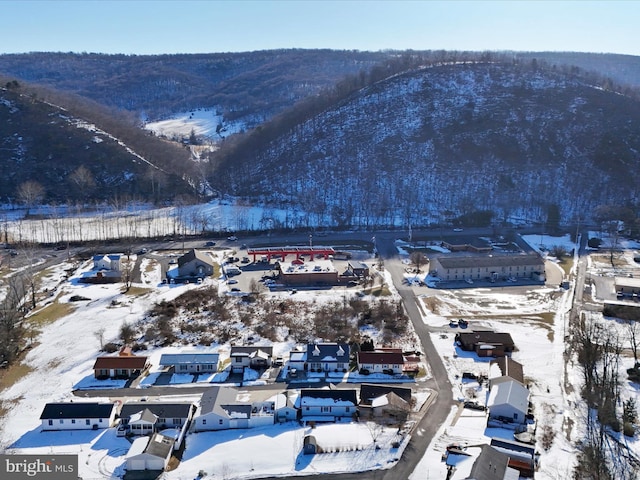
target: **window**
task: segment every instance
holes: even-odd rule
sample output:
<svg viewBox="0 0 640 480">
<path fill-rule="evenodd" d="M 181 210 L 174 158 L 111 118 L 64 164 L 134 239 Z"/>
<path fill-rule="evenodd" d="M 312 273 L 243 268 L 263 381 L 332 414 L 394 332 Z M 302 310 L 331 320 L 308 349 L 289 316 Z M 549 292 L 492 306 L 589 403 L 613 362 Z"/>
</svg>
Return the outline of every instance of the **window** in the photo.
<svg viewBox="0 0 640 480">
<path fill-rule="evenodd" d="M 514 420 L 518 420 L 518 413 L 515 413 L 513 414 Z"/>
<path fill-rule="evenodd" d="M 188 369 L 188 365 L 181 364 L 180 366 L 179 364 L 179 370 L 182 371 L 187 371 Z"/>
<path fill-rule="evenodd" d="M 223 424 L 223 420 L 221 419 L 219 419 L 219 424 L 222 425 Z"/>
<path fill-rule="evenodd" d="M 60 419 L 59 422 L 60 424 L 64 424 L 64 420 L 62 419 Z"/>
<path fill-rule="evenodd" d="M 205 425 L 206 425 L 206 419 L 202 419 L 202 424 Z"/>
<path fill-rule="evenodd" d="M 350 411 L 350 407 L 346 407 L 345 410 L 346 413 L 349 413 Z"/>
<path fill-rule="evenodd" d="M 85 422 L 86 425 L 90 425 L 90 419 L 86 419 Z"/>
<path fill-rule="evenodd" d="M 330 413 L 331 411 L 331 407 L 329 406 L 322 406 L 321 408 L 321 412 L 324 413 Z"/>
<path fill-rule="evenodd" d="M 51 419 L 48 420 L 48 425 L 52 426 L 53 424 L 53 420 Z"/>
<path fill-rule="evenodd" d="M 72 424 L 75 424 L 76 422 L 75 418 L 74 420 L 73 418 L 71 421 Z"/>
<path fill-rule="evenodd" d="M 173 420 L 173 424 L 176 425 L 181 425 L 182 423 L 182 419 L 178 418 L 174 418 Z"/>
<path fill-rule="evenodd" d="M 236 363 L 240 363 L 242 362 L 242 358 L 240 357 L 235 357 L 235 361 Z"/>
</svg>

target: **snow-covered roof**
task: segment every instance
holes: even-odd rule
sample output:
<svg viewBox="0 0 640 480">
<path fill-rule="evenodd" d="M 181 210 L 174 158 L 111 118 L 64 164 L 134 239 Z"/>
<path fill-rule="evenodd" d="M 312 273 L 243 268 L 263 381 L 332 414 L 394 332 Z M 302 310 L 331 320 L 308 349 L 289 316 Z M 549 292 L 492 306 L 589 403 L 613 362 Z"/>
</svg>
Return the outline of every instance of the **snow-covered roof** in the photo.
<svg viewBox="0 0 640 480">
<path fill-rule="evenodd" d="M 487 406 L 490 408 L 494 406 L 508 404 L 521 411 L 526 412 L 528 408 L 528 404 L 529 390 L 516 381 L 514 380 L 501 383 L 495 386 L 491 389 L 487 403 Z"/>
</svg>

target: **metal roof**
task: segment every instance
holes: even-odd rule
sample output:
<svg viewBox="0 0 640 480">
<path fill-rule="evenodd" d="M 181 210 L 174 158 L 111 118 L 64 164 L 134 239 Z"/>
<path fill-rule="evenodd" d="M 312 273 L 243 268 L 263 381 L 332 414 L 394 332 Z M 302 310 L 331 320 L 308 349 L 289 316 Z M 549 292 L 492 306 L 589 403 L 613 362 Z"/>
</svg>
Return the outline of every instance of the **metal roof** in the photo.
<svg viewBox="0 0 640 480">
<path fill-rule="evenodd" d="M 68 402 L 70 403 L 50 403 L 46 404 L 40 417 L 41 420 L 54 419 L 101 418 L 109 418 L 116 404 L 107 403 Z"/>
</svg>

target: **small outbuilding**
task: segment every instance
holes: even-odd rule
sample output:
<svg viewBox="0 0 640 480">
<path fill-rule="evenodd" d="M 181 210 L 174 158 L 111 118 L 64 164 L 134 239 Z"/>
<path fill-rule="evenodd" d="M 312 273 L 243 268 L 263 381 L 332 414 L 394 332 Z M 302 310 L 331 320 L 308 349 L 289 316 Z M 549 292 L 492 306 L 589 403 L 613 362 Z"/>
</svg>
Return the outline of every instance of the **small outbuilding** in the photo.
<svg viewBox="0 0 640 480">
<path fill-rule="evenodd" d="M 313 435 L 306 435 L 303 440 L 303 454 L 308 455 L 312 455 L 318 453 L 317 440 Z"/>
<path fill-rule="evenodd" d="M 163 471 L 167 466 L 173 451 L 174 440 L 158 433 L 154 433 L 151 437 L 138 437 L 132 444 L 126 456 L 126 471 L 141 471 L 145 470 L 154 471 Z"/>
</svg>

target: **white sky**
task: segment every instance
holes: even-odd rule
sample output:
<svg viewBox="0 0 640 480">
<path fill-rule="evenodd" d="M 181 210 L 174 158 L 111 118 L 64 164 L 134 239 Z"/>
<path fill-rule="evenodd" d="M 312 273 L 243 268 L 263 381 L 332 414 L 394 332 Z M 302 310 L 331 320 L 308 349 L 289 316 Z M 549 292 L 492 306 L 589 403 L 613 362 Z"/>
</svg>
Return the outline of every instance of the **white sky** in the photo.
<svg viewBox="0 0 640 480">
<path fill-rule="evenodd" d="M 320 48 L 364 50 L 413 49 L 556 51 L 580 51 L 640 55 L 640 49 L 636 27 L 640 16 L 640 1 L 455 1 L 287 0 L 234 1 L 226 0 L 104 1 L 3 0 L 0 4 L 0 53 L 14 53 L 34 51 L 60 51 L 141 54 L 247 51 L 281 48 Z"/>
</svg>

